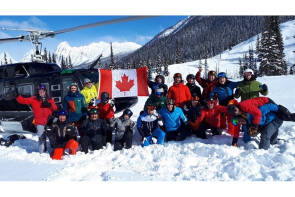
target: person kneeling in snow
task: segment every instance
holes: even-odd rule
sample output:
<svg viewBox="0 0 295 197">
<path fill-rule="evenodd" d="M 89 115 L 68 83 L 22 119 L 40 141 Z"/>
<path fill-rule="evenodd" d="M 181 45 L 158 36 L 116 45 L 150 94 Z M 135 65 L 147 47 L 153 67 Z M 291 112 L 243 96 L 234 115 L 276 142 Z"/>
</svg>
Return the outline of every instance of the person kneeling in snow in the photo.
<svg viewBox="0 0 295 197">
<path fill-rule="evenodd" d="M 221 113 L 225 113 L 226 111 L 226 107 L 221 106 L 217 104 L 217 100 L 215 100 L 212 98 L 208 97 L 206 100 L 206 107 L 201 110 L 201 115 L 194 120 L 189 122 L 190 125 L 198 138 L 207 139 L 206 132 L 207 129 L 211 129 L 212 135 L 221 135 L 220 122 Z"/>
<path fill-rule="evenodd" d="M 261 133 L 261 137 L 259 145 L 259 149 L 268 149 L 272 143 L 272 145 L 277 143 L 277 138 L 280 126 L 282 125 L 283 121 L 295 121 L 295 114 L 290 113 L 287 108 L 280 105 L 275 104 L 272 100 L 266 97 L 259 97 L 250 99 L 243 101 L 239 103 L 230 104 L 227 108 L 228 113 L 232 115 L 232 122 L 234 125 L 241 124 L 246 125 L 244 128 L 248 129 L 250 136 L 254 137 L 259 133 Z M 235 141 L 238 141 L 237 137 Z"/>
<path fill-rule="evenodd" d="M 82 151 L 86 153 L 87 154 L 89 148 L 93 150 L 98 150 L 102 148 L 104 144 L 106 136 L 107 128 L 107 126 L 105 120 L 100 119 L 99 116 L 99 111 L 95 108 L 94 108 L 89 111 L 90 117 L 89 119 L 85 119 L 83 122 L 80 130 L 83 135 L 80 140 Z"/>
<path fill-rule="evenodd" d="M 125 148 L 128 149 L 132 147 L 133 129 L 135 125 L 135 122 L 131 120 L 130 119 L 133 114 L 133 112 L 129 109 L 125 109 L 121 117 L 115 119 L 111 125 L 111 128 L 113 128 L 115 132 L 115 138 L 114 147 L 114 151 L 118 150 L 122 150 L 125 143 Z"/>
<path fill-rule="evenodd" d="M 174 140 L 178 141 L 182 141 L 183 140 L 188 136 L 189 136 L 189 129 L 187 129 L 188 122 L 181 108 L 175 106 L 175 100 L 173 99 L 167 99 L 166 106 L 159 111 L 161 118 L 163 118 L 164 122 L 165 129 L 166 135 L 166 141 Z"/>
<path fill-rule="evenodd" d="M 159 117 L 155 109 L 155 108 L 156 107 L 151 104 L 147 105 L 147 110 L 142 113 L 139 117 L 137 121 L 137 127 L 138 131 L 142 137 L 142 146 L 148 146 L 151 144 L 163 144 L 165 139 L 165 132 L 160 129 L 160 126 L 163 126 L 163 122 Z"/>
<path fill-rule="evenodd" d="M 45 132 L 50 142 L 50 144 L 53 149 L 53 150 L 51 154 L 51 158 L 57 160 L 61 160 L 62 156 L 66 153 L 73 155 L 75 155 L 77 151 L 79 145 L 77 141 L 78 132 L 76 127 L 72 124 L 67 122 L 67 113 L 64 111 L 59 111 L 58 114 L 58 118 L 57 122 L 45 127 Z"/>
</svg>

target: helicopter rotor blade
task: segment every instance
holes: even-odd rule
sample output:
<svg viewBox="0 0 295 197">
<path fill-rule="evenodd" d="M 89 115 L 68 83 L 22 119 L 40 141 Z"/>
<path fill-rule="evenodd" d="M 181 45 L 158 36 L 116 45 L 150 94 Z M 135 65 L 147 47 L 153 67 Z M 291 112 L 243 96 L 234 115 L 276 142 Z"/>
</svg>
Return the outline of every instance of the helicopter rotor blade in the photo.
<svg viewBox="0 0 295 197">
<path fill-rule="evenodd" d="M 74 31 L 83 29 L 97 26 L 101 26 L 106 25 L 118 23 L 125 22 L 133 20 L 137 20 L 147 18 L 156 17 L 154 16 L 129 16 L 131 17 L 127 17 L 115 19 L 104 21 L 88 24 L 74 27 L 61 30 L 56 31 L 48 32 L 41 33 L 41 35 L 48 37 L 50 36 L 52 37 L 58 34 Z"/>
<path fill-rule="evenodd" d="M 0 39 L 0 43 L 3 42 L 18 41 L 23 41 L 25 38 L 25 36 L 19 36 L 19 37 L 5 38 Z"/>
</svg>

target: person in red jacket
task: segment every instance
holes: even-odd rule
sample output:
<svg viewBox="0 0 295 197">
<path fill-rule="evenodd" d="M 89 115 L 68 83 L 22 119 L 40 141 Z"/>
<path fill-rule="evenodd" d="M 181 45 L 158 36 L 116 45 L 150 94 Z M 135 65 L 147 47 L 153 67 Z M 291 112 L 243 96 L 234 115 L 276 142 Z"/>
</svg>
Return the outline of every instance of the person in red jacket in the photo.
<svg viewBox="0 0 295 197">
<path fill-rule="evenodd" d="M 168 91 L 168 99 L 172 98 L 175 102 L 175 106 L 183 108 L 186 103 L 191 101 L 191 94 L 189 88 L 185 85 L 184 85 L 181 74 L 179 73 L 175 73 L 173 77 L 174 78 L 174 82 L 173 86 L 170 87 Z"/>
<path fill-rule="evenodd" d="M 220 119 L 221 113 L 225 113 L 227 111 L 227 107 L 221 106 L 217 104 L 217 100 L 215 100 L 212 98 L 207 98 L 206 103 L 206 107 L 201 110 L 201 116 L 197 117 L 194 121 L 190 121 L 189 123 L 192 129 L 195 133 L 197 137 L 199 137 L 203 139 L 207 139 L 207 137 L 205 132 L 207 129 L 211 129 L 212 135 L 219 135 L 221 134 L 220 123 Z"/>
<path fill-rule="evenodd" d="M 114 120 L 114 107 L 115 109 L 114 103 L 110 98 L 108 93 L 106 92 L 102 92 L 101 95 L 101 103 L 100 101 L 97 105 L 97 108 L 99 112 L 99 118 L 105 120 L 107 124 L 107 129 L 106 138 L 103 143 L 104 143 L 104 145 L 108 142 L 112 143 L 112 130 L 113 130 L 110 126 Z"/>
<path fill-rule="evenodd" d="M 22 95 L 17 95 L 19 96 L 15 99 L 21 104 L 25 104 L 33 106 L 32 107 L 33 112 L 34 116 L 33 124 L 36 126 L 37 130 L 37 134 L 39 138 L 39 143 L 38 141 L 39 148 L 39 152 L 41 153 L 45 152 L 46 147 L 45 146 L 46 137 L 44 133 L 44 127 L 47 123 L 48 122 L 48 118 L 52 115 L 52 112 L 56 111 L 57 107 L 54 101 L 51 97 L 48 96 L 46 86 L 41 84 L 40 84 L 37 89 L 38 89 L 38 93 L 37 96 L 34 96 L 27 98 L 22 97 Z"/>
<path fill-rule="evenodd" d="M 195 77 L 196 77 L 196 80 L 200 85 L 203 89 L 202 95 L 201 97 L 203 100 L 207 98 L 208 97 L 210 93 L 213 89 L 217 82 L 217 76 L 216 72 L 212 70 L 208 72 L 208 79 L 205 79 L 201 78 L 201 73 L 203 69 L 201 68 L 200 68 Z"/>
</svg>

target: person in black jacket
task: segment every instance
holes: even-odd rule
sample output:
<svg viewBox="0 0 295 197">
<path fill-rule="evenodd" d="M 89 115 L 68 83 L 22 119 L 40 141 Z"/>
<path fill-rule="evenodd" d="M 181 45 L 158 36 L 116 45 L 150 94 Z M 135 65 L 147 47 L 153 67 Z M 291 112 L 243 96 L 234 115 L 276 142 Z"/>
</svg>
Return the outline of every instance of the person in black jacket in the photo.
<svg viewBox="0 0 295 197">
<path fill-rule="evenodd" d="M 71 123 L 67 123 L 67 113 L 63 110 L 58 112 L 58 120 L 54 123 L 45 127 L 45 131 L 46 137 L 48 137 L 50 144 L 53 149 L 51 156 L 52 159 L 60 160 L 64 153 L 68 153 L 74 155 L 75 155 L 78 149 L 79 143 L 77 142 L 78 134 L 77 128 Z"/>
<path fill-rule="evenodd" d="M 200 99 L 201 97 L 201 91 L 200 87 L 196 85 L 195 80 L 195 76 L 192 74 L 188 74 L 186 78 L 187 82 L 186 87 L 187 85 L 190 91 L 191 95 L 193 95 L 193 94 L 199 97 Z"/>
<path fill-rule="evenodd" d="M 89 111 L 90 117 L 89 119 L 84 120 L 80 129 L 80 130 L 83 134 L 83 136 L 80 141 L 82 150 L 84 152 L 87 154 L 89 148 L 93 150 L 98 150 L 102 148 L 105 143 L 106 137 L 106 132 L 107 126 L 105 120 L 100 119 L 98 109 L 94 108 Z"/>
<path fill-rule="evenodd" d="M 163 75 L 158 75 L 155 77 L 155 81 L 148 81 L 148 86 L 151 88 L 152 92 L 151 94 L 155 94 L 156 89 L 163 88 L 164 92 L 163 96 L 167 96 L 168 87 L 167 86 L 165 83 L 165 79 Z"/>
</svg>

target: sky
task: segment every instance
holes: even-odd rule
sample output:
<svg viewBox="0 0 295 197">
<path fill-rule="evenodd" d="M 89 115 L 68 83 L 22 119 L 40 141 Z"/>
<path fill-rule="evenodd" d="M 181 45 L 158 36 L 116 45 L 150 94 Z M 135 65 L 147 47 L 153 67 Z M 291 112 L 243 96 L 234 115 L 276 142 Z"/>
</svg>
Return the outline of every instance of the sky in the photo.
<svg viewBox="0 0 295 197">
<path fill-rule="evenodd" d="M 143 45 L 153 38 L 157 34 L 167 28 L 174 25 L 179 21 L 187 17 L 188 16 L 173 16 L 160 16 L 114 24 L 96 27 L 60 34 L 52 38 L 47 38 L 41 41 L 44 49 L 46 47 L 49 51 L 55 51 L 60 42 L 67 41 L 72 46 L 80 46 L 87 45 L 93 42 L 105 41 L 106 42 L 127 42 L 125 41 L 134 42 Z M 1 27 L 19 29 L 35 29 L 47 31 L 54 31 L 86 24 L 123 17 L 127 16 L 123 16 L 111 15 L 105 16 L 27 16 L 0 16 L 0 38 L 12 37 L 22 35 L 26 35 L 27 33 L 23 31 L 7 31 L 1 30 Z M 20 60 L 32 47 L 31 43 L 27 41 L 19 42 L 0 43 L 0 54 L 5 51 L 9 54 L 16 60 Z"/>
</svg>

